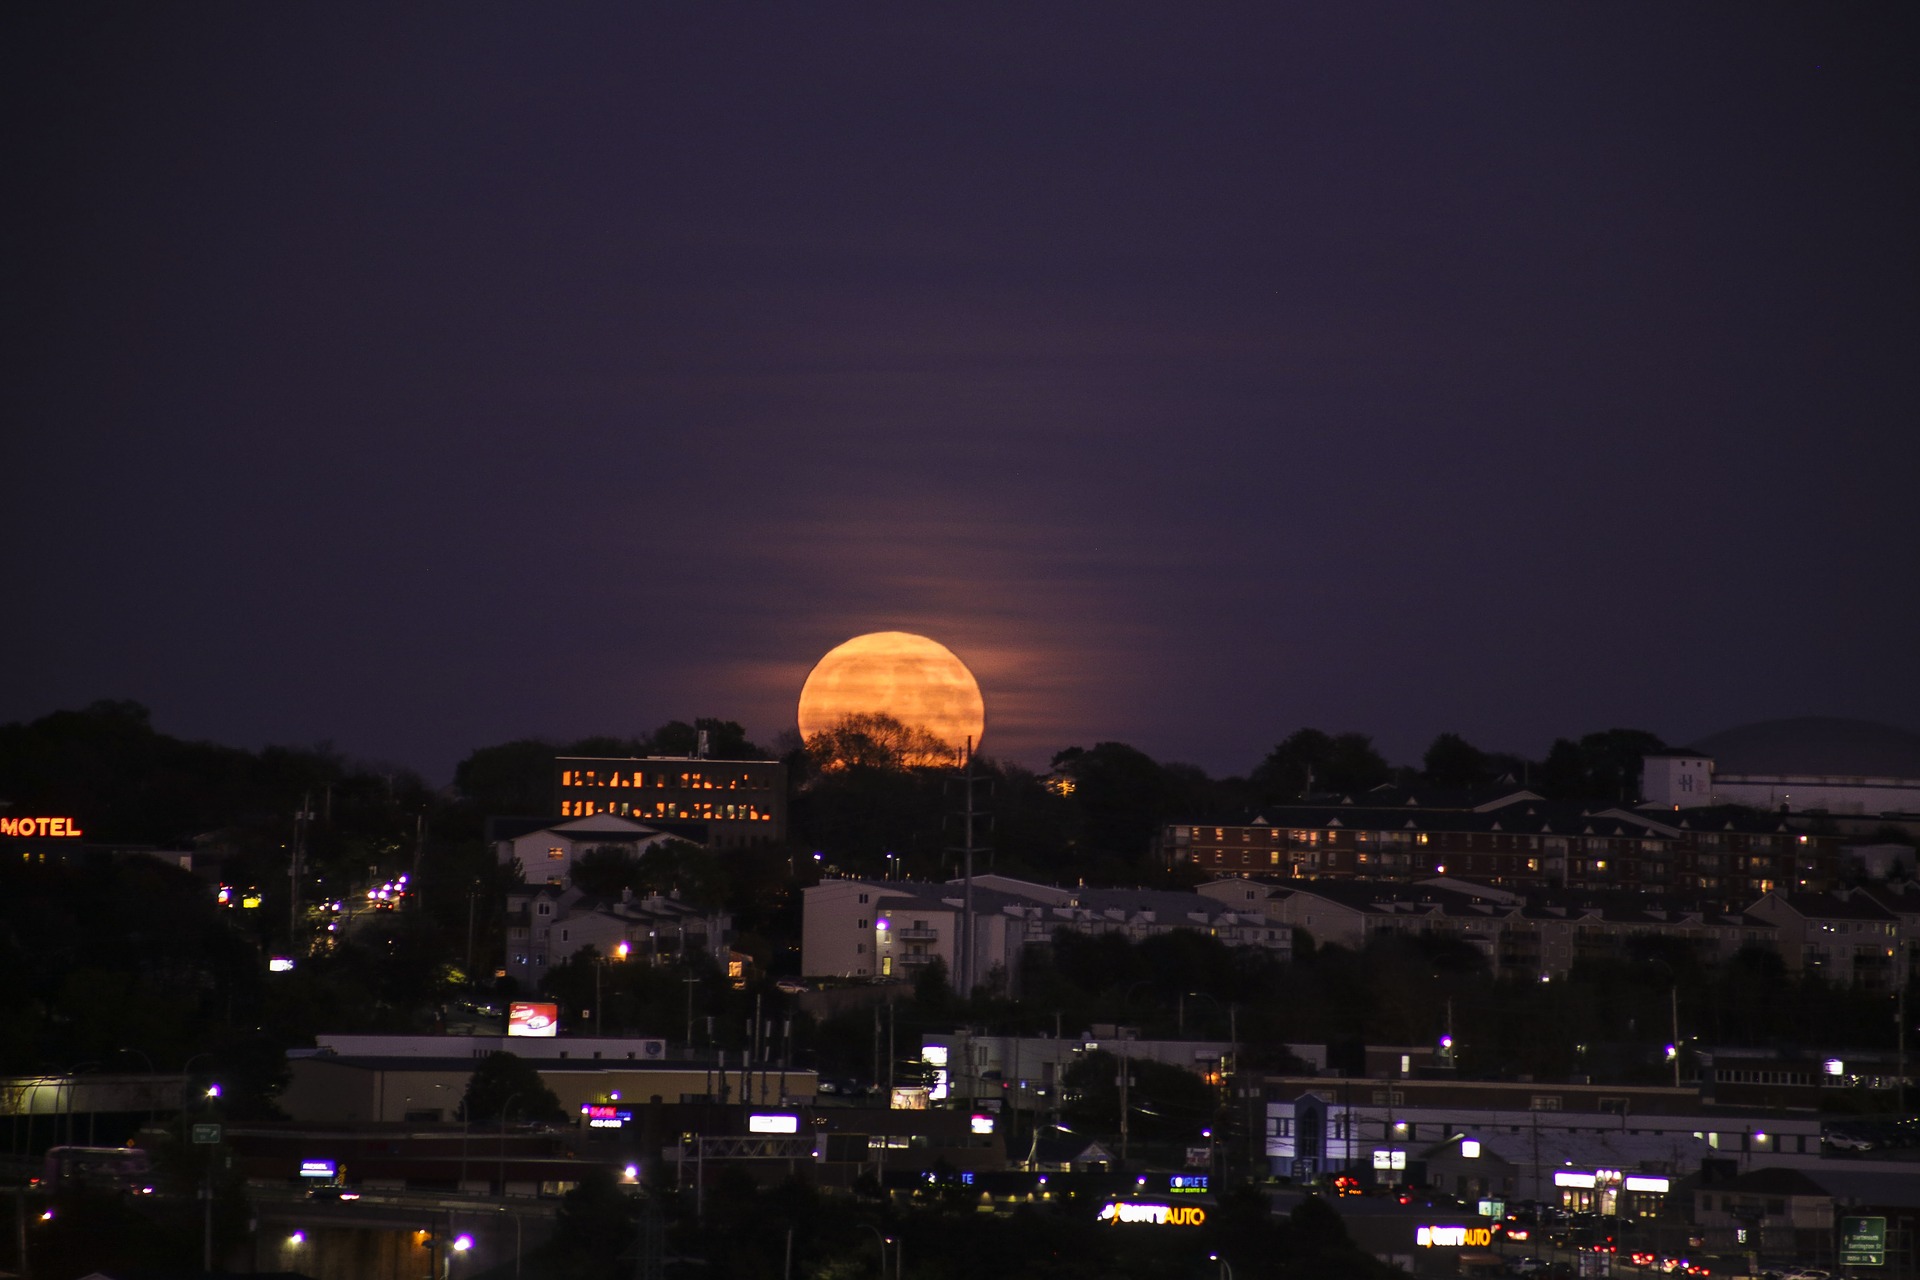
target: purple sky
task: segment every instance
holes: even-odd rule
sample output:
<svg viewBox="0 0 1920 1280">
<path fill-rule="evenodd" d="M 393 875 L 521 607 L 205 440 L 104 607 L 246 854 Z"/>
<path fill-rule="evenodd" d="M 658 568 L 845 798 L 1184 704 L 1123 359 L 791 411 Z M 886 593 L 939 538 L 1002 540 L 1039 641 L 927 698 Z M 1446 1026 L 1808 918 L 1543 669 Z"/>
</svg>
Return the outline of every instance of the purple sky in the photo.
<svg viewBox="0 0 1920 1280">
<path fill-rule="evenodd" d="M 1115 738 L 1222 773 L 1244 771 L 1295 727 L 1366 731 L 1401 762 L 1447 729 L 1489 748 L 1541 753 L 1552 736 L 1632 724 L 1676 740 L 1775 715 L 1844 715 L 1920 727 L 1920 418 L 1920 34 L 1911 5 L 739 5 L 604 6 L 52 6 L 0 18 L 9 168 L 0 562 L 8 592 L 0 721 L 118 696 L 147 702 L 166 731 L 242 744 L 319 741 L 444 778 L 469 749 L 519 736 L 642 731 L 672 717 L 729 716 L 764 740 L 787 727 L 811 662 L 857 632 L 898 628 L 935 636 L 971 663 L 987 692 L 988 752 L 1040 764 L 1058 747 Z"/>
</svg>

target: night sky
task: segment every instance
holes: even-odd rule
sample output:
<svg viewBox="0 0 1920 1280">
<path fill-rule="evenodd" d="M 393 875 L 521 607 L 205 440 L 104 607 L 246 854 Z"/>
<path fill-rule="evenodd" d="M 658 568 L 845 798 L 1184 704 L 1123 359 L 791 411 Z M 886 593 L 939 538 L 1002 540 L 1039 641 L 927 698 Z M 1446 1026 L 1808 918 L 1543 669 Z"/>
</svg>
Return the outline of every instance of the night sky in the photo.
<svg viewBox="0 0 1920 1280">
<path fill-rule="evenodd" d="M 1115 739 L 1219 773 L 1244 772 L 1296 727 L 1369 732 L 1392 760 L 1413 763 L 1436 732 L 1536 755 L 1555 737 L 1630 724 L 1678 741 L 1776 715 L 1847 715 L 1920 728 L 1920 263 L 1920 37 L 1911 5 L 1417 3 L 1405 5 L 828 4 L 10 6 L 0 25 L 7 156 L 0 721 L 117 696 L 146 702 L 163 731 L 242 745 L 322 742 L 444 781 L 468 750 L 520 736 L 643 732 L 670 718 L 732 717 L 763 742 L 790 727 L 804 674 L 826 649 L 869 629 L 930 634 L 972 665 L 988 697 L 987 752 L 1041 766 L 1058 747 Z"/>
</svg>

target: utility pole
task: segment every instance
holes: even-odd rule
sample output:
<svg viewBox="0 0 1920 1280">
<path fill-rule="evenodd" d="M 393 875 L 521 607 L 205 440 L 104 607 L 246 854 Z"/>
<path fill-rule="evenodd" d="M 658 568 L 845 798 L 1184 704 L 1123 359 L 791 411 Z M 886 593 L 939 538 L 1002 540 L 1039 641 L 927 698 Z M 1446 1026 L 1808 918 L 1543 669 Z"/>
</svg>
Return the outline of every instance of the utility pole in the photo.
<svg viewBox="0 0 1920 1280">
<path fill-rule="evenodd" d="M 304 792 L 300 809 L 294 816 L 296 823 L 291 857 L 289 907 L 289 946 L 297 953 L 300 936 L 298 921 L 301 892 L 301 864 L 308 823 L 315 817 L 310 808 L 310 792 Z"/>
<path fill-rule="evenodd" d="M 479 884 L 477 880 L 470 886 L 466 942 L 465 971 L 469 985 L 474 982 L 473 964 L 475 913 Z"/>
<path fill-rule="evenodd" d="M 687 987 L 686 1041 L 686 1054 L 691 1058 L 693 1046 L 694 1002 L 695 989 L 699 980 L 697 975 L 690 971 L 683 980 Z"/>
<path fill-rule="evenodd" d="M 1681 1084 L 1681 1043 L 1678 1030 L 1677 1001 L 1677 978 L 1670 990 L 1670 1004 L 1672 1043 L 1673 1048 L 1672 1061 L 1673 1086 L 1678 1089 Z"/>
<path fill-rule="evenodd" d="M 973 882 L 975 852 L 985 852 L 974 845 L 976 818 L 981 817 L 976 808 L 976 785 L 973 739 L 967 736 L 961 780 L 964 791 L 964 802 L 961 814 L 963 825 L 962 845 L 956 850 L 963 858 L 962 924 L 955 954 L 957 969 L 955 990 L 962 1000 L 970 999 L 978 979 L 975 934 Z"/>
</svg>

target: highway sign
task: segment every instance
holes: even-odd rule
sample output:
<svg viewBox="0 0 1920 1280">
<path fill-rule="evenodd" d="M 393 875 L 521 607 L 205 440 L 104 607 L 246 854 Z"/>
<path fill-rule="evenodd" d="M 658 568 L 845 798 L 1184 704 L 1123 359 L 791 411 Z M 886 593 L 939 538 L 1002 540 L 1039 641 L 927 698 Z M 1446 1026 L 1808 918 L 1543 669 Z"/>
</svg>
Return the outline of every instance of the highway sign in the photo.
<svg viewBox="0 0 1920 1280">
<path fill-rule="evenodd" d="M 1882 1267 L 1886 1265 L 1886 1219 L 1882 1217 L 1842 1217 L 1840 1227 L 1840 1261 L 1847 1266 L 1865 1266 Z"/>
</svg>

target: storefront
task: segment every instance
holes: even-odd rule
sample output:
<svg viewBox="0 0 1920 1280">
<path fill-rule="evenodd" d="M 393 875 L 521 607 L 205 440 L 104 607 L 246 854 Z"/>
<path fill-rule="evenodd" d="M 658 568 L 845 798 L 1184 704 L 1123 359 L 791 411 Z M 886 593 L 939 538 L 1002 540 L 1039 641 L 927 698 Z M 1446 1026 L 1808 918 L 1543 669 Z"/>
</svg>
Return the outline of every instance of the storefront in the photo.
<svg viewBox="0 0 1920 1280">
<path fill-rule="evenodd" d="M 1559 1194 L 1561 1207 L 1570 1212 L 1634 1218 L 1652 1218 L 1660 1214 L 1671 1185 L 1670 1179 L 1664 1175 L 1635 1174 L 1615 1169 L 1576 1170 L 1565 1169 L 1554 1172 L 1554 1184 Z"/>
</svg>

